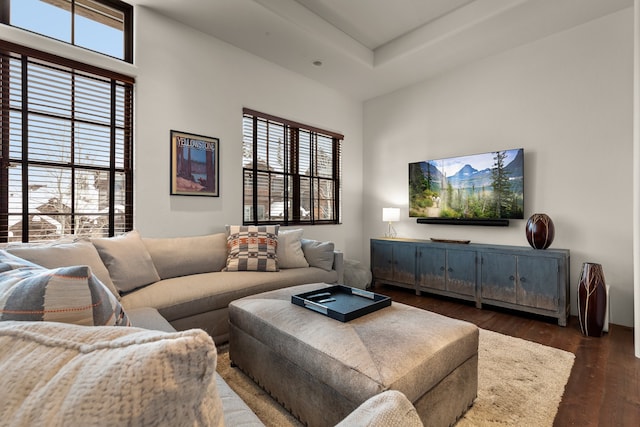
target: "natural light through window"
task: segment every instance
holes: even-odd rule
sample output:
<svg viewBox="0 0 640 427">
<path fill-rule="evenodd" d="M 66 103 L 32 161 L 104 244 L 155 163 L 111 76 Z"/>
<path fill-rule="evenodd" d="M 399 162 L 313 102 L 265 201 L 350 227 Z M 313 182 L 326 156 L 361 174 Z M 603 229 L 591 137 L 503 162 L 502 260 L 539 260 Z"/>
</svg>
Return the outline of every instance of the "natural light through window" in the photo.
<svg viewBox="0 0 640 427">
<path fill-rule="evenodd" d="M 35 32 L 58 40 L 131 62 L 127 57 L 126 31 L 129 18 L 126 12 L 130 6 L 123 11 L 108 5 L 112 2 L 102 2 L 95 0 L 2 0 L 10 3 L 10 25 Z"/>
<path fill-rule="evenodd" d="M 108 237 L 133 229 L 133 108 L 134 78 L 115 71 L 0 39 L 0 202 L 0 242 L 30 242 L 54 240 L 67 236 Z M 0 23 L 24 30 L 127 61 L 132 62 L 133 6 L 119 0 L 0 0 Z"/>
</svg>

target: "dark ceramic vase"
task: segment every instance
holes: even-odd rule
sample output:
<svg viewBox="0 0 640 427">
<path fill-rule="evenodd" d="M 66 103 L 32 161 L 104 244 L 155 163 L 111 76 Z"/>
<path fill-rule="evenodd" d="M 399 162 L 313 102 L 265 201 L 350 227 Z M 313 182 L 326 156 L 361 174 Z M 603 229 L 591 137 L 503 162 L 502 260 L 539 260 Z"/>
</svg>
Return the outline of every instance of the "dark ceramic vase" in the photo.
<svg viewBox="0 0 640 427">
<path fill-rule="evenodd" d="M 549 247 L 553 241 L 555 234 L 555 229 L 554 224 L 550 217 L 543 213 L 536 213 L 529 218 L 526 225 L 526 236 L 529 243 L 534 249 L 545 249 Z"/>
<path fill-rule="evenodd" d="M 582 267 L 578 288 L 578 316 L 581 330 L 583 334 L 587 336 L 598 337 L 602 336 L 606 312 L 607 298 L 605 280 L 603 270 L 600 264 L 585 262 Z"/>
</svg>

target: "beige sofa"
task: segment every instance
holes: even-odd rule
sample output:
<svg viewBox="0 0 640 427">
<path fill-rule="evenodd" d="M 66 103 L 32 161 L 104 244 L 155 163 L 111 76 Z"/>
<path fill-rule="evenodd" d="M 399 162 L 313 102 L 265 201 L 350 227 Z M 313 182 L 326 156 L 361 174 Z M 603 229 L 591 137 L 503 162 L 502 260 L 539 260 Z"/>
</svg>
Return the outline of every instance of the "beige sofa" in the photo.
<svg viewBox="0 0 640 427">
<path fill-rule="evenodd" d="M 219 233 L 203 236 L 168 238 L 145 238 L 135 230 L 124 235 L 112 238 L 73 241 L 42 245 L 29 245 L 13 244 L 6 247 L 7 252 L 47 268 L 74 265 L 88 265 L 96 276 L 109 288 L 120 301 L 126 312 L 136 317 L 137 322 L 146 322 L 145 317 L 157 315 L 147 308 L 153 308 L 177 330 L 200 328 L 208 332 L 218 345 L 228 341 L 228 304 L 233 300 L 262 292 L 300 284 L 319 282 L 343 283 L 343 254 L 334 250 L 333 243 L 302 239 L 302 230 L 285 230 L 280 232 L 278 239 L 278 255 L 282 260 L 279 271 L 224 271 L 227 261 L 227 233 Z"/>
<path fill-rule="evenodd" d="M 342 256 L 330 243 L 301 239 L 300 231 L 283 232 L 279 241 L 285 251 L 278 253 L 283 265 L 277 272 L 247 271 L 223 271 L 227 260 L 226 234 L 178 238 L 144 238 L 136 231 L 115 238 L 58 242 L 44 245 L 10 244 L 0 249 L 0 353 L 0 369 L 11 374 L 0 376 L 0 390 L 9 398 L 0 398 L 0 412 L 6 425 L 194 425 L 261 426 L 262 422 L 215 371 L 217 353 L 215 343 L 224 343 L 228 336 L 228 303 L 237 298 L 301 283 L 318 282 L 338 283 L 342 281 Z M 389 391 L 371 398 L 341 422 L 340 426 L 421 426 L 416 410 L 401 392 Z M 10 307 L 19 304 L 42 304 L 41 309 L 23 310 L 21 321 L 5 315 L 18 312 Z M 19 258 L 7 261 L 1 251 Z M 41 288 L 32 288 L 38 281 L 43 282 Z M 125 325 L 130 327 L 84 325 Z"/>
</svg>

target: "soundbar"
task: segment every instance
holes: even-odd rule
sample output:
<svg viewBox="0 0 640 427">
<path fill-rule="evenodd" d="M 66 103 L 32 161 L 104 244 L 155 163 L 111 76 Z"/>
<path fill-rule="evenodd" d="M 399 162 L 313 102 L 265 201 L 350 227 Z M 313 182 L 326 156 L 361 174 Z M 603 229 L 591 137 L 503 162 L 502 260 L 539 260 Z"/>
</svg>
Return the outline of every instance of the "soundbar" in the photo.
<svg viewBox="0 0 640 427">
<path fill-rule="evenodd" d="M 456 225 L 467 225 L 490 226 L 509 226 L 509 219 L 470 219 L 462 218 L 464 219 L 446 218 L 418 218 L 416 223 L 423 224 L 433 224 Z"/>
</svg>

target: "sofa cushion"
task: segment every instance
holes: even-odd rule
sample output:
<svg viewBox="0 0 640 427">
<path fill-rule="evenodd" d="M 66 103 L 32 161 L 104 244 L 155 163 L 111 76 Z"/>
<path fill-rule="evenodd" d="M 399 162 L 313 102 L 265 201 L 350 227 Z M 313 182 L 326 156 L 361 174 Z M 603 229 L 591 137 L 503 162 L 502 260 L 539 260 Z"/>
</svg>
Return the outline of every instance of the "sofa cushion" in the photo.
<svg viewBox="0 0 640 427">
<path fill-rule="evenodd" d="M 89 266 L 77 266 L 61 267 L 49 270 L 19 258 L 4 251 L 0 251 L 0 320 L 35 321 L 50 321 L 88 325 L 129 326 L 129 320 L 117 299 L 92 273 Z"/>
<path fill-rule="evenodd" d="M 193 330 L 177 333 L 168 333 L 135 328 L 87 327 L 47 322 L 0 322 L 0 389 L 7 398 L 0 399 L 0 411 L 3 425 L 73 425 L 77 426 L 104 425 L 200 425 L 222 426 L 223 413 L 216 385 L 216 349 L 211 339 L 203 330 Z"/>
<path fill-rule="evenodd" d="M 278 236 L 277 255 L 279 268 L 303 268 L 309 266 L 301 247 L 301 239 L 304 229 L 295 229 L 293 230 L 279 230 Z"/>
<path fill-rule="evenodd" d="M 334 250 L 335 246 L 333 242 L 326 242 L 306 239 L 302 239 L 301 244 L 304 255 L 309 265 L 313 267 L 317 267 L 329 271 L 332 269 L 334 260 Z"/>
<path fill-rule="evenodd" d="M 91 240 L 108 270 L 115 287 L 122 293 L 124 293 L 160 280 L 160 278 L 149 253 L 138 232 L 134 230 L 120 236 L 109 238 L 96 238 Z"/>
<path fill-rule="evenodd" d="M 264 427 L 264 425 L 257 416 L 242 399 L 225 381 L 219 374 L 216 374 L 217 388 L 224 410 L 224 419 L 226 427 Z"/>
<path fill-rule="evenodd" d="M 112 281 L 108 271 L 94 246 L 90 241 L 82 240 L 73 242 L 56 242 L 49 244 L 41 244 L 14 246 L 7 247 L 7 252 L 46 268 L 52 268 L 79 265 L 88 265 L 93 273 L 118 299 L 120 295 Z"/>
<path fill-rule="evenodd" d="M 127 315 L 131 323 L 131 326 L 158 331 L 171 332 L 175 332 L 176 330 L 155 308 L 149 307 L 140 307 L 138 308 L 134 308 L 127 310 Z"/>
<path fill-rule="evenodd" d="M 277 240 L 279 225 L 261 226 L 231 226 L 227 225 L 227 248 L 228 256 L 226 266 L 226 271 L 278 271 L 277 252 Z"/>
<path fill-rule="evenodd" d="M 305 283 L 322 282 L 332 283 L 336 282 L 338 275 L 336 271 L 327 271 L 317 268 L 301 268 L 299 269 L 284 269 L 275 274 L 271 272 L 213 272 L 162 280 L 122 297 L 122 303 L 126 311 L 138 307 L 150 306 L 156 308 L 169 321 L 193 316 L 198 314 L 226 308 L 230 302 L 238 298 L 266 291 Z"/>
<path fill-rule="evenodd" d="M 161 279 L 222 270 L 227 262 L 226 233 L 219 233 L 210 235 L 189 237 L 167 238 L 141 238 L 153 261 L 155 267 Z"/>
</svg>

